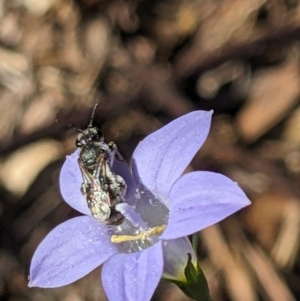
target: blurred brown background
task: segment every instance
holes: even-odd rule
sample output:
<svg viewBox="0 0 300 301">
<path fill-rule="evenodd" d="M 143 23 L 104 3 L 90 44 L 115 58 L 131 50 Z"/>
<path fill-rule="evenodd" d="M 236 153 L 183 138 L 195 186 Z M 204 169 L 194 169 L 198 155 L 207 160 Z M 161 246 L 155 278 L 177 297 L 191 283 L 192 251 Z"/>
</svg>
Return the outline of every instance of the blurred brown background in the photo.
<svg viewBox="0 0 300 301">
<path fill-rule="evenodd" d="M 43 237 L 58 224 L 77 214 L 63 202 L 58 186 L 59 172 L 65 156 L 75 149 L 76 132 L 61 123 L 54 123 L 57 118 L 81 128 L 86 127 L 93 105 L 99 101 L 95 124 L 102 128 L 108 141 L 115 141 L 128 162 L 135 147 L 140 139 L 169 121 L 192 110 L 202 109 L 215 111 L 211 132 L 207 141 L 193 162 L 193 168 L 217 171 L 227 175 L 239 183 L 253 202 L 252 206 L 219 224 L 202 231 L 200 237 L 199 256 L 208 279 L 214 301 L 287 301 L 300 300 L 300 261 L 299 252 L 300 208 L 299 191 L 300 169 L 300 79 L 299 75 L 300 39 L 300 2 L 295 0 L 49 0 L 1 0 L 0 5 L 0 267 L 0 300 L 18 301 L 33 300 L 62 300 L 66 301 L 105 300 L 100 284 L 99 269 L 72 285 L 57 289 L 27 289 L 27 275 L 32 254 Z M 152 300 L 188 300 L 176 287 L 162 282 Z"/>
</svg>

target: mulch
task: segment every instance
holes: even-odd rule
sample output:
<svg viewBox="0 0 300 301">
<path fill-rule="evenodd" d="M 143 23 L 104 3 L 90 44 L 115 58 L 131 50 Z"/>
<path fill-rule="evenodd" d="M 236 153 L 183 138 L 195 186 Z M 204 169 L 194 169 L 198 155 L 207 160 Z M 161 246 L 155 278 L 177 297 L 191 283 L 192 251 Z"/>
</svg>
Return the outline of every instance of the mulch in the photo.
<svg viewBox="0 0 300 301">
<path fill-rule="evenodd" d="M 57 289 L 27 288 L 30 260 L 38 244 L 56 225 L 78 214 L 64 203 L 59 191 L 58 176 L 65 157 L 75 149 L 76 132 L 68 127 L 68 123 L 80 128 L 86 128 L 94 104 L 98 102 L 95 123 L 103 132 L 108 141 L 115 141 L 125 159 L 129 163 L 134 148 L 143 137 L 175 118 L 193 110 L 215 110 L 210 136 L 192 162 L 193 169 L 221 172 L 238 182 L 252 201 L 252 205 L 222 222 L 200 232 L 199 255 L 202 267 L 207 277 L 214 301 L 289 301 L 300 300 L 300 262 L 299 253 L 300 219 L 300 107 L 299 103 L 300 89 L 299 63 L 300 53 L 300 3 L 296 0 L 166 0 L 159 1 L 115 0 L 27 0 L 11 1 L 7 0 L 0 4 L 0 274 L 0 300 L 14 301 L 37 300 L 106 300 L 100 282 L 99 269 L 73 284 Z M 189 300 L 176 287 L 162 281 L 152 300 Z"/>
</svg>

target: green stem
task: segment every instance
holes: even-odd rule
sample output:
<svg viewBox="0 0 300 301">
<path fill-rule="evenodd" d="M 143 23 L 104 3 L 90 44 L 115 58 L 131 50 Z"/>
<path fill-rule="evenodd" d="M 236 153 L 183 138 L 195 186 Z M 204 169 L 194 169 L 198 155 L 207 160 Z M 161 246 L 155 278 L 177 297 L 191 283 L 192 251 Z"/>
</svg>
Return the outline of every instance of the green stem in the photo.
<svg viewBox="0 0 300 301">
<path fill-rule="evenodd" d="M 199 233 L 196 233 L 192 235 L 192 247 L 197 257 L 198 250 L 198 247 L 200 239 L 199 237 Z"/>
</svg>

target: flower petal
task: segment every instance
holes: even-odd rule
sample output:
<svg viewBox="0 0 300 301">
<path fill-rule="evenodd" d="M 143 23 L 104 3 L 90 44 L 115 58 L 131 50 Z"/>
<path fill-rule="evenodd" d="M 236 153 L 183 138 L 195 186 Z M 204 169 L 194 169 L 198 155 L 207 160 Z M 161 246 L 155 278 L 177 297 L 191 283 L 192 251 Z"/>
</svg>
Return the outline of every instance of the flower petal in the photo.
<svg viewBox="0 0 300 301">
<path fill-rule="evenodd" d="M 160 238 L 165 239 L 172 239 L 189 235 L 220 221 L 245 206 L 249 205 L 250 201 L 238 185 L 227 177 L 218 173 L 197 171 L 189 173 L 181 177 L 173 186 L 170 193 L 170 214 L 168 226 Z"/>
<path fill-rule="evenodd" d="M 122 155 L 118 154 L 119 159 L 115 158 L 112 169 L 114 173 L 121 176 L 124 179 L 127 186 L 127 188 L 126 197 L 135 193 L 137 186 L 134 180 L 128 165 L 121 156 Z M 128 197 L 127 199 L 130 203 L 130 199 Z"/>
<path fill-rule="evenodd" d="M 158 242 L 157 244 L 143 251 L 127 254 L 119 254 L 111 257 L 104 265 L 102 271 L 102 278 L 103 286 L 107 296 L 110 301 L 146 301 L 150 300 L 161 277 L 163 269 L 163 258 L 162 243 Z"/>
<path fill-rule="evenodd" d="M 162 128 L 151 134 L 141 141 L 134 152 L 132 161 L 133 173 L 137 183 L 142 182 L 144 186 L 161 195 L 167 196 L 172 185 L 179 177 L 193 158 L 206 139 L 210 128 L 212 112 L 202 111 L 195 111 L 178 118 Z"/>
<path fill-rule="evenodd" d="M 188 254 L 191 254 L 192 258 L 192 262 L 195 267 L 197 267 L 197 259 L 193 249 L 190 242 L 187 237 L 184 237 L 172 240 L 164 241 L 163 240 L 164 260 L 164 266 L 163 277 L 167 279 L 171 279 L 184 282 L 187 280 L 185 276 L 184 271 L 187 265 L 188 259 Z"/>
<path fill-rule="evenodd" d="M 94 218 L 86 216 L 81 216 L 69 220 L 61 224 L 49 233 L 38 247 L 33 257 L 30 268 L 30 281 L 29 286 L 46 287 L 59 287 L 73 282 L 81 278 L 99 266 L 112 255 L 117 253 L 117 248 L 110 241 L 110 237 L 108 233 L 107 225 L 97 222 Z"/>
<path fill-rule="evenodd" d="M 89 208 L 87 207 L 87 203 L 85 199 L 80 190 L 82 182 L 82 177 L 77 160 L 78 160 L 79 150 L 77 150 L 69 156 L 66 157 L 66 160 L 63 165 L 60 174 L 60 178 L 59 180 L 61 193 L 65 201 L 72 207 L 76 210 L 82 213 L 87 215 L 91 215 Z"/>
</svg>

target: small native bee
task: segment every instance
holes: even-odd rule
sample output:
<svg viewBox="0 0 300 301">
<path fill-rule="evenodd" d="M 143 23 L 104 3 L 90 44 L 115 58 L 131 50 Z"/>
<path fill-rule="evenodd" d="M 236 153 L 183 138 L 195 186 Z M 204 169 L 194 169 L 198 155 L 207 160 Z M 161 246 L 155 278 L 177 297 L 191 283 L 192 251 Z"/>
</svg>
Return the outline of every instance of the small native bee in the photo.
<svg viewBox="0 0 300 301">
<path fill-rule="evenodd" d="M 106 158 L 106 153 L 100 153 L 97 159 L 97 162 L 92 172 L 86 168 L 80 158 L 78 158 L 78 163 L 82 174 L 83 180 L 81 187 L 81 192 L 85 197 L 89 208 L 92 214 L 97 220 L 105 222 L 109 224 L 119 224 L 123 219 L 123 215 L 115 210 L 115 206 L 119 203 L 123 202 L 126 191 L 126 185 L 124 179 L 120 176 L 113 173 L 110 167 L 108 158 Z"/>
<path fill-rule="evenodd" d="M 121 157 L 118 152 L 116 144 L 112 142 L 106 143 L 101 132 L 97 127 L 93 126 L 93 121 L 97 104 L 93 107 L 93 111 L 87 128 L 83 130 L 78 129 L 71 125 L 68 125 L 79 132 L 76 141 L 76 145 L 80 150 L 78 161 L 79 167 L 83 178 L 83 182 L 80 189 L 85 198 L 86 198 L 87 204 L 92 214 L 97 220 L 111 224 L 119 224 L 124 218 L 122 214 L 115 210 L 115 206 L 119 203 L 123 202 L 126 191 L 126 184 L 123 178 L 112 171 L 112 167 L 115 157 L 117 156 Z"/>
</svg>

